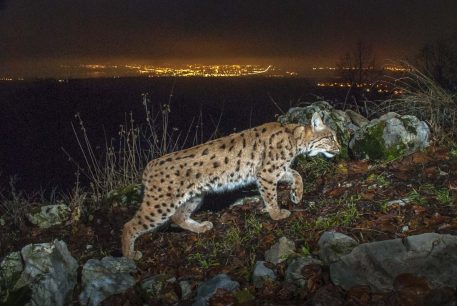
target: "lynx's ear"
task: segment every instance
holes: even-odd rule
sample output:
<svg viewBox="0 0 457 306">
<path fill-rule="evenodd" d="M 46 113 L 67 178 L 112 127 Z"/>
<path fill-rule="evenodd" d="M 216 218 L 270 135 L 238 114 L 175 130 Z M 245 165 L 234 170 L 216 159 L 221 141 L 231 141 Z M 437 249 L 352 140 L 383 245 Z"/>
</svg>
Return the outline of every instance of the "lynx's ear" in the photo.
<svg viewBox="0 0 457 306">
<path fill-rule="evenodd" d="M 311 125 L 313 132 L 317 131 L 321 131 L 321 130 L 325 129 L 325 124 L 324 124 L 320 115 L 318 112 L 315 112 L 312 117 L 311 121 Z"/>
<path fill-rule="evenodd" d="M 294 138 L 298 140 L 299 139 L 300 139 L 304 138 L 305 128 L 305 127 L 300 125 L 300 126 L 295 127 L 293 131 Z"/>
</svg>

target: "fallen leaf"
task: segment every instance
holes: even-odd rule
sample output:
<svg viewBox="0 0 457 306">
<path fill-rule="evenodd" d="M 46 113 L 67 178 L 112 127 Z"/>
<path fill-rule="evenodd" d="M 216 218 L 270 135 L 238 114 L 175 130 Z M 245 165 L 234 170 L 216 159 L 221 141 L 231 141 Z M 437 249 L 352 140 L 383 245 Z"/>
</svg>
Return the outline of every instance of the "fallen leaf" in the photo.
<svg viewBox="0 0 457 306">
<path fill-rule="evenodd" d="M 363 174 L 367 172 L 368 170 L 368 165 L 369 167 L 368 161 L 358 161 L 354 162 L 348 163 L 348 173 L 349 175 L 356 174 Z"/>
<path fill-rule="evenodd" d="M 411 155 L 412 163 L 417 164 L 423 164 L 429 162 L 431 159 L 426 152 L 416 152 Z"/>
<path fill-rule="evenodd" d="M 361 198 L 365 200 L 373 200 L 373 199 L 375 195 L 375 194 L 374 190 L 371 190 L 364 192 L 361 194 Z"/>
<path fill-rule="evenodd" d="M 431 216 L 432 217 L 426 218 L 424 218 L 424 221 L 425 225 L 430 226 L 432 226 L 442 224 L 448 221 L 451 218 L 443 216 L 438 213 L 436 213 Z"/>
<path fill-rule="evenodd" d="M 422 206 L 417 205 L 413 205 L 412 207 L 415 214 L 417 215 L 422 214 L 426 212 L 426 208 L 425 208 Z"/>
<path fill-rule="evenodd" d="M 436 160 L 448 160 L 449 158 L 449 154 L 448 149 L 444 148 L 436 148 L 432 154 L 433 159 Z"/>
<path fill-rule="evenodd" d="M 263 237 L 262 241 L 261 241 L 263 245 L 268 245 L 272 244 L 273 240 L 274 242 L 276 238 L 275 237 L 273 234 L 268 234 L 267 236 Z"/>
<path fill-rule="evenodd" d="M 304 279 L 307 279 L 307 288 L 310 293 L 312 293 L 316 291 L 323 283 L 322 276 L 322 268 L 320 265 L 314 264 L 310 264 L 312 265 L 307 265 L 302 268 L 301 273 L 303 275 Z"/>
<path fill-rule="evenodd" d="M 428 167 L 423 170 L 424 173 L 427 178 L 433 178 L 439 175 L 439 169 L 436 167 L 431 166 L 433 167 Z"/>
<path fill-rule="evenodd" d="M 344 194 L 344 193 L 346 190 L 346 188 L 339 187 L 328 190 L 324 194 L 334 198 L 339 197 Z"/>
</svg>

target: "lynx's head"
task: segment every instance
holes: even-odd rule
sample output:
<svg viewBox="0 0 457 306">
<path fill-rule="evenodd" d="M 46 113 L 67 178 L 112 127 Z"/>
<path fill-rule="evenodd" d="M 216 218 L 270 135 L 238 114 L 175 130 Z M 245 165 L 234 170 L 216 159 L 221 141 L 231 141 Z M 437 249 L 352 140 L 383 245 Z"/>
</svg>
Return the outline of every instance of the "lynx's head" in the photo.
<svg viewBox="0 0 457 306">
<path fill-rule="evenodd" d="M 330 158 L 339 152 L 341 147 L 337 140 L 336 133 L 324 124 L 320 115 L 316 112 L 312 116 L 310 128 L 303 127 L 295 131 L 294 135 L 298 145 L 300 153 L 308 154 L 306 155 L 310 156 L 314 156 L 320 153 L 324 154 L 326 157 Z"/>
</svg>

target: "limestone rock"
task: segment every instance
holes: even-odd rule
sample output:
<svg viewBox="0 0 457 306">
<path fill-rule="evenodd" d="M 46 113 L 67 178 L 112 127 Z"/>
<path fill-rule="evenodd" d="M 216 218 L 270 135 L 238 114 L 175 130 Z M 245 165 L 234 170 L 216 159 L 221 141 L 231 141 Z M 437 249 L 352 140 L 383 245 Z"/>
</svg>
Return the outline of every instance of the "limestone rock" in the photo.
<svg viewBox="0 0 457 306">
<path fill-rule="evenodd" d="M 64 204 L 56 204 L 54 205 L 48 205 L 39 207 L 33 210 L 29 213 L 27 215 L 28 220 L 33 224 L 41 228 L 48 228 L 55 225 L 61 224 L 68 220 L 70 216 L 71 212 L 70 208 Z"/>
<path fill-rule="evenodd" d="M 432 288 L 457 286 L 457 236 L 453 235 L 432 233 L 419 234 L 402 239 L 396 239 L 362 244 L 354 248 L 351 253 L 344 256 L 338 261 L 330 265 L 330 276 L 333 283 L 346 289 L 359 285 L 365 285 L 378 292 L 387 292 L 393 289 L 393 281 L 398 274 L 409 273 L 427 278 Z"/>
<path fill-rule="evenodd" d="M 322 234 L 318 242 L 319 250 L 319 256 L 322 261 L 327 265 L 334 262 L 338 261 L 340 257 L 345 255 L 351 252 L 358 244 L 354 239 L 344 234 L 336 232 L 331 231 L 327 231 Z"/>
<path fill-rule="evenodd" d="M 274 271 L 269 268 L 265 266 L 265 262 L 263 261 L 257 261 L 253 272 L 252 279 L 254 284 L 256 288 L 260 288 L 263 287 L 265 281 L 268 280 L 275 280 L 276 278 Z"/>
<path fill-rule="evenodd" d="M 82 272 L 82 282 L 83 290 L 80 295 L 79 298 L 82 305 L 90 305 L 94 306 L 100 304 L 105 299 L 111 295 L 121 293 L 133 286 L 135 283 L 135 279 L 129 274 L 136 270 L 136 266 L 133 260 L 123 257 L 119 258 L 105 257 L 101 260 L 91 259 L 84 264 Z"/>
<path fill-rule="evenodd" d="M 78 263 L 71 255 L 67 248 L 65 242 L 56 240 L 51 243 L 31 244 L 26 246 L 21 250 L 21 254 L 24 265 L 24 269 L 13 290 L 19 290 L 25 287 L 29 287 L 31 291 L 31 296 L 30 305 L 66 305 L 71 302 L 72 295 L 77 279 L 77 275 Z"/>
<path fill-rule="evenodd" d="M 265 257 L 266 261 L 268 261 L 274 264 L 277 264 L 282 262 L 286 260 L 289 256 L 295 252 L 295 243 L 285 237 L 281 237 L 277 243 L 273 245 L 270 249 L 265 252 Z"/>
<path fill-rule="evenodd" d="M 429 146 L 430 130 L 426 123 L 413 116 L 406 115 L 402 116 L 395 113 L 387 113 L 379 118 L 372 120 L 361 128 L 356 131 L 349 143 L 349 147 L 354 157 L 358 159 L 383 160 L 391 160 Z"/>
<path fill-rule="evenodd" d="M 229 276 L 223 273 L 217 275 L 211 279 L 200 285 L 197 290 L 197 296 L 193 306 L 206 306 L 211 297 L 216 293 L 217 289 L 223 289 L 229 291 L 233 291 L 239 287 L 239 283 L 235 281 L 231 280 Z"/>
</svg>

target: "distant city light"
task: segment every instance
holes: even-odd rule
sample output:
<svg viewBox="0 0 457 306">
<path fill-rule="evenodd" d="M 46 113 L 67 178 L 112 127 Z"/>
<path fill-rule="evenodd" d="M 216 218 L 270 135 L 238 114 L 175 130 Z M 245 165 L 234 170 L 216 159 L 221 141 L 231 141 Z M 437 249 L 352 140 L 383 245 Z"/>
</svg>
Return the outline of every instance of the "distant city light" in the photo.
<svg viewBox="0 0 457 306">
<path fill-rule="evenodd" d="M 259 65 L 199 65 L 195 64 L 191 65 L 186 65 L 182 67 L 171 67 L 147 65 L 134 65 L 130 64 L 122 66 L 115 66 L 92 64 L 79 65 L 79 68 L 87 69 L 93 73 L 100 73 L 104 71 L 125 69 L 130 74 L 136 74 L 151 77 L 236 77 L 256 75 L 264 75 L 277 70 L 277 68 L 272 65 L 265 66 Z M 284 75 L 291 76 L 295 76 L 299 73 L 287 71 Z"/>
</svg>

